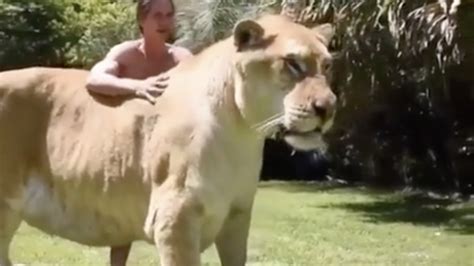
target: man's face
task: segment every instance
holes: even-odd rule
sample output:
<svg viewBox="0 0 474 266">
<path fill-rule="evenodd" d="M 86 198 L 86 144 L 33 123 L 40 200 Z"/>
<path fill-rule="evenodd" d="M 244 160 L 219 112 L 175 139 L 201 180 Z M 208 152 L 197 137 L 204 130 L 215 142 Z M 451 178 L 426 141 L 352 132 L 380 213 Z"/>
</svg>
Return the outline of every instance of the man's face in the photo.
<svg viewBox="0 0 474 266">
<path fill-rule="evenodd" d="M 157 37 L 164 41 L 166 41 L 172 36 L 175 29 L 175 23 L 174 12 L 173 7 L 170 0 L 153 0 L 151 5 L 151 9 L 141 21 L 141 25 L 143 29 L 143 35 L 149 37 L 155 38 Z"/>
</svg>

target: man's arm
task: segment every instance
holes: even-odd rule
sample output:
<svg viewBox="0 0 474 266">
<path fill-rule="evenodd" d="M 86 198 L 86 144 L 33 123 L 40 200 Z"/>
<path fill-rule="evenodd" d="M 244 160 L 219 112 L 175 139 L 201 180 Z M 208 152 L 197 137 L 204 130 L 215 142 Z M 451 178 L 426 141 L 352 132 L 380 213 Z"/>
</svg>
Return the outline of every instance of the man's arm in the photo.
<svg viewBox="0 0 474 266">
<path fill-rule="evenodd" d="M 127 42 L 115 46 L 111 49 L 103 60 L 94 65 L 90 72 L 86 85 L 87 89 L 96 93 L 114 96 L 119 95 L 135 95 L 140 85 L 141 81 L 127 78 L 120 78 L 119 74 L 121 66 L 121 60 L 129 54 L 134 47 L 132 43 Z"/>
</svg>

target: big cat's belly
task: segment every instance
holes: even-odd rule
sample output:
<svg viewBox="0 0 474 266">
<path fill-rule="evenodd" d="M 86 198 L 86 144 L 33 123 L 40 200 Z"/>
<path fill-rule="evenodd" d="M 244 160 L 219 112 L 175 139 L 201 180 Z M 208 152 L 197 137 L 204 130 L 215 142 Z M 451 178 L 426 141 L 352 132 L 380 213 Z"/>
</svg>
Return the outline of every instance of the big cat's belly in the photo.
<svg viewBox="0 0 474 266">
<path fill-rule="evenodd" d="M 148 208 L 149 191 L 137 189 L 137 185 L 129 191 L 120 185 L 110 185 L 105 191 L 102 186 L 93 184 L 78 184 L 72 182 L 68 184 L 64 181 L 58 182 L 53 186 L 47 183 L 41 178 L 29 178 L 21 199 L 16 199 L 16 207 L 21 208 L 23 219 L 29 224 L 50 234 L 59 236 L 82 244 L 96 246 L 105 246 L 125 244 L 134 240 L 146 240 L 143 230 L 143 226 Z"/>
</svg>

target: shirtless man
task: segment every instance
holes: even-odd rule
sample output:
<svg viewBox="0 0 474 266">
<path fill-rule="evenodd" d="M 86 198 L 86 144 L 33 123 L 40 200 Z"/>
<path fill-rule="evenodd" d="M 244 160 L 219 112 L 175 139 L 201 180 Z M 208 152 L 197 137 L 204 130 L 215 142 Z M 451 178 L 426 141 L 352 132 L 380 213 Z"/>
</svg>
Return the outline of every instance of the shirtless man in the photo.
<svg viewBox="0 0 474 266">
<path fill-rule="evenodd" d="M 155 103 L 155 98 L 161 94 L 166 86 L 166 77 L 159 74 L 164 72 L 175 66 L 181 61 L 193 55 L 187 49 L 171 45 L 166 43 L 174 33 L 175 29 L 175 7 L 172 0 L 137 0 L 137 18 L 142 38 L 137 40 L 126 41 L 111 48 L 103 60 L 99 62 L 91 69 L 86 88 L 90 91 L 104 95 L 115 96 L 134 96 L 146 99 L 152 103 Z"/>
<path fill-rule="evenodd" d="M 174 33 L 175 21 L 174 22 L 175 7 L 172 0 L 137 0 L 137 18 L 142 37 L 138 40 L 126 41 L 111 48 L 107 55 L 91 69 L 86 86 L 89 91 L 110 96 L 134 96 L 142 98 L 154 103 L 156 97 L 162 93 L 166 86 L 166 77 L 160 74 L 175 66 L 181 61 L 193 55 L 187 49 L 171 45 L 166 43 Z M 120 247 L 111 247 L 110 256 L 110 264 L 116 266 L 125 266 L 131 248 L 131 244 Z"/>
</svg>

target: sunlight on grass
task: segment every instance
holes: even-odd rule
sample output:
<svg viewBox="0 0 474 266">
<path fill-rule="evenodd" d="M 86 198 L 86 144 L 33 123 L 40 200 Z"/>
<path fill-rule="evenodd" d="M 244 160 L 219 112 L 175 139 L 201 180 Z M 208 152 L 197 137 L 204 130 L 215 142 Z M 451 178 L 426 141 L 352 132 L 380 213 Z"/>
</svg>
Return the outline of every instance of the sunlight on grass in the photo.
<svg viewBox="0 0 474 266">
<path fill-rule="evenodd" d="M 474 207 L 472 203 L 458 204 L 423 198 L 407 198 L 395 193 L 386 194 L 362 189 L 335 188 L 312 184 L 280 183 L 270 182 L 261 184 L 255 206 L 249 244 L 249 265 L 417 265 L 474 265 Z M 32 265 L 108 265 L 108 248 L 89 248 L 55 237 L 48 236 L 24 224 L 16 237 L 11 251 L 14 262 Z M 133 246 L 129 265 L 158 265 L 158 259 L 153 246 L 139 242 Z M 219 265 L 218 257 L 213 247 L 204 254 L 204 265 Z"/>
</svg>

